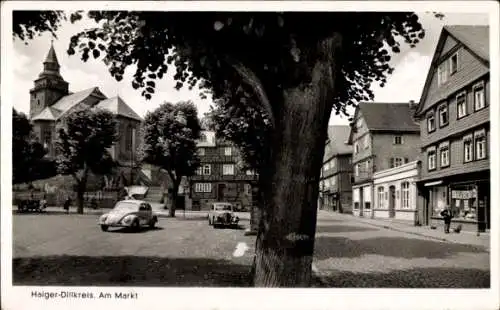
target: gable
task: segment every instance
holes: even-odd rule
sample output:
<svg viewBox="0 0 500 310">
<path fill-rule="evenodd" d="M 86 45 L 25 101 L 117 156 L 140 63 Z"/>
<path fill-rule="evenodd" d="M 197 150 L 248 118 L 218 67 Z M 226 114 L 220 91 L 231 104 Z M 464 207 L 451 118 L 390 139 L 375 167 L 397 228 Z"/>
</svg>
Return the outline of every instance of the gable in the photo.
<svg viewBox="0 0 500 310">
<path fill-rule="evenodd" d="M 424 86 L 416 114 L 420 116 L 439 101 L 444 100 L 449 96 L 485 74 L 489 72 L 489 55 L 487 51 L 489 44 L 489 26 L 458 26 L 445 26 L 442 30 L 437 44 L 434 53 Z M 447 82 L 442 85 L 438 85 L 438 66 L 444 61 L 448 61 L 449 57 L 454 54 L 455 49 L 458 55 L 458 68 L 457 72 L 449 76 Z"/>
</svg>

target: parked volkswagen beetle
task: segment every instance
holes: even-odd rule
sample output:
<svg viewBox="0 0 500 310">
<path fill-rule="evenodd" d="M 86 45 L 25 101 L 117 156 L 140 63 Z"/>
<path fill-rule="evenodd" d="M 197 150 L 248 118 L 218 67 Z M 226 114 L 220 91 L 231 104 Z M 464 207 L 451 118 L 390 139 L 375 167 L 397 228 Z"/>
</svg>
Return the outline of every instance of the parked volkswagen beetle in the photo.
<svg viewBox="0 0 500 310">
<path fill-rule="evenodd" d="M 234 215 L 233 209 L 233 205 L 230 203 L 220 202 L 216 202 L 211 204 L 210 209 L 208 215 L 208 221 L 209 225 L 213 225 L 214 227 L 221 226 L 233 226 L 237 225 L 239 221 L 238 217 Z"/>
<path fill-rule="evenodd" d="M 153 212 L 150 204 L 141 200 L 123 200 L 116 203 L 113 209 L 99 218 L 99 225 L 103 231 L 107 231 L 109 227 L 125 227 L 137 230 L 142 226 L 148 226 L 152 229 L 158 221 L 157 217 Z"/>
</svg>

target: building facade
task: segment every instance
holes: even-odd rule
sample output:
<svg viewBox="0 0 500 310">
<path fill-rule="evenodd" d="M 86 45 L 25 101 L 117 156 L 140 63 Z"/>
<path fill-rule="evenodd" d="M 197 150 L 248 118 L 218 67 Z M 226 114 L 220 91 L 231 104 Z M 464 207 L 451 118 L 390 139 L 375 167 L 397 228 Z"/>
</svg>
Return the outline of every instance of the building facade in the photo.
<svg viewBox="0 0 500 310">
<path fill-rule="evenodd" d="M 351 163 L 352 151 L 352 146 L 347 143 L 350 128 L 347 126 L 329 126 L 328 131 L 328 139 L 325 146 L 325 152 L 321 174 L 319 200 L 320 198 L 320 209 L 329 210 L 342 213 L 352 213 L 352 187 L 351 183 L 352 177 L 352 167 Z"/>
<path fill-rule="evenodd" d="M 354 176 L 352 188 L 353 202 L 353 214 L 356 216 L 373 217 L 374 190 L 373 185 L 374 173 L 387 169 L 398 167 L 417 159 L 419 152 L 418 146 L 420 142 L 418 125 L 413 118 L 413 103 L 360 103 L 355 111 L 348 140 L 353 147 L 352 161 Z"/>
<path fill-rule="evenodd" d="M 69 83 L 64 80 L 60 73 L 60 66 L 53 46 L 51 46 L 43 65 L 43 70 L 34 82 L 34 87 L 30 91 L 30 110 L 29 114 L 33 127 L 34 132 L 38 140 L 43 143 L 48 152 L 48 156 L 52 157 L 56 155 L 55 141 L 57 137 L 57 130 L 59 126 L 64 126 L 64 116 L 81 109 L 103 109 L 112 112 L 116 117 L 118 125 L 118 131 L 119 139 L 110 149 L 111 156 L 122 165 L 132 167 L 136 160 L 135 156 L 136 150 L 140 143 L 139 129 L 143 120 L 119 97 L 108 98 L 96 87 L 73 93 L 69 91 Z"/>
<path fill-rule="evenodd" d="M 418 183 L 421 197 L 424 202 L 420 215 L 424 225 L 442 225 L 440 213 L 446 206 L 450 206 L 454 214 L 453 222 L 463 225 L 463 229 L 484 231 L 490 228 L 490 179 L 489 143 L 490 139 L 489 104 L 490 83 L 489 76 L 489 26 L 445 26 L 441 33 L 435 52 L 416 114 L 420 120 L 422 168 L 421 179 Z"/>
<path fill-rule="evenodd" d="M 400 220 L 410 221 L 417 225 L 420 221 L 418 217 L 418 197 L 416 182 L 418 181 L 420 170 L 420 161 L 416 160 L 397 167 L 387 169 L 374 173 L 373 178 L 374 195 L 373 218 L 390 218 Z"/>
<path fill-rule="evenodd" d="M 216 137 L 214 131 L 203 131 L 200 139 L 197 144 L 198 153 L 200 160 L 200 166 L 194 176 L 189 177 L 190 199 L 187 208 L 193 210 L 207 210 L 211 202 L 232 202 L 236 209 L 246 210 L 250 210 L 252 203 L 252 188 L 256 186 L 257 176 L 253 171 L 244 171 L 238 168 L 238 164 L 240 161 L 238 150 L 230 143 Z"/>
</svg>

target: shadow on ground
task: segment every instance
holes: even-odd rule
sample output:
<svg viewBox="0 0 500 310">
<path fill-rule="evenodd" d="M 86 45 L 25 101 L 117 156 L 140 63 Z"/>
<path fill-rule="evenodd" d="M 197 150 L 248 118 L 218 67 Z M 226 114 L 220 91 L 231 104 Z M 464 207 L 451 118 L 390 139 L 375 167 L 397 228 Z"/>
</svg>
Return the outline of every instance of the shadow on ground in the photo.
<svg viewBox="0 0 500 310">
<path fill-rule="evenodd" d="M 143 226 L 136 230 L 129 228 L 125 227 L 119 228 L 109 228 L 107 232 L 108 233 L 128 233 L 132 234 L 137 233 L 145 233 L 149 231 L 153 231 L 164 230 L 164 228 L 159 226 L 156 226 L 152 228 Z"/>
<path fill-rule="evenodd" d="M 422 257 L 432 259 L 445 258 L 460 252 L 481 253 L 486 253 L 485 248 L 469 245 L 448 243 L 414 238 L 392 237 L 381 237 L 356 240 L 343 237 L 325 237 L 321 236 L 316 238 L 315 245 L 315 258 L 320 260 L 334 257 L 353 258 L 368 254 L 405 258 L 409 259 Z"/>
<path fill-rule="evenodd" d="M 51 256 L 49 257 L 23 258 L 13 259 L 13 285 L 82 286 L 171 286 L 194 287 L 204 286 L 215 287 L 247 287 L 250 283 L 250 266 L 231 263 L 230 261 L 199 258 L 194 259 L 126 256 L 115 257 L 61 256 Z"/>
<path fill-rule="evenodd" d="M 490 272 L 477 269 L 435 268 L 414 268 L 416 269 L 400 270 L 387 273 L 376 272 L 370 273 L 359 273 L 331 270 L 329 276 L 321 277 L 321 281 L 316 277 L 313 286 L 317 287 L 342 288 L 490 288 Z"/>
<path fill-rule="evenodd" d="M 317 234 L 318 233 L 330 233 L 351 232 L 359 232 L 372 231 L 376 231 L 380 229 L 366 227 L 356 226 L 340 225 L 336 225 L 334 226 L 330 225 L 324 226 L 318 225 L 316 229 Z"/>
</svg>

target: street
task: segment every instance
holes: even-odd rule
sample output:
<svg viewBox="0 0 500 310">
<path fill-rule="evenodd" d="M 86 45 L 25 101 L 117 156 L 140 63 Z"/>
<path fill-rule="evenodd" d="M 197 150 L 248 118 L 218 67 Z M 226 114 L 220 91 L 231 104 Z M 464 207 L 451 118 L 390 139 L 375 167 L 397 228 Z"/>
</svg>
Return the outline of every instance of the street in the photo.
<svg viewBox="0 0 500 310">
<path fill-rule="evenodd" d="M 98 215 L 32 214 L 13 214 L 13 280 L 15 285 L 83 285 L 174 286 L 249 286 L 248 276 L 254 253 L 255 236 L 244 236 L 244 229 L 249 226 L 248 214 L 242 216 L 241 227 L 236 229 L 215 229 L 209 226 L 204 213 L 187 213 L 185 217 L 178 211 L 178 218 L 159 218 L 158 228 L 131 232 L 121 229 L 115 229 L 109 232 L 102 232 L 97 225 Z M 489 254 L 486 249 L 476 246 L 436 241 L 428 238 L 372 226 L 358 221 L 352 216 L 320 213 L 317 230 L 313 270 L 319 275 L 314 282 L 314 286 L 338 287 L 472 287 L 489 287 Z"/>
</svg>

